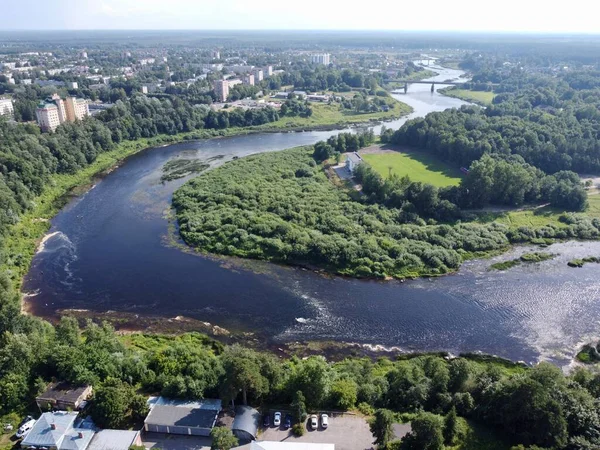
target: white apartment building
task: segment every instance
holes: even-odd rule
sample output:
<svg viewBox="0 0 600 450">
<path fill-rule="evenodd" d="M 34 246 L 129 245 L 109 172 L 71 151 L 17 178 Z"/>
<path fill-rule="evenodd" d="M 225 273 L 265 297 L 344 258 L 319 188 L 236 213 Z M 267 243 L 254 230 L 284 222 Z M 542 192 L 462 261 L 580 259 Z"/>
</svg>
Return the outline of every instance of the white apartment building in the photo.
<svg viewBox="0 0 600 450">
<path fill-rule="evenodd" d="M 242 80 L 244 84 L 253 86 L 254 84 L 255 86 L 255 78 L 253 74 L 248 74 L 244 76 Z"/>
<path fill-rule="evenodd" d="M 43 131 L 53 131 L 61 124 L 65 122 L 73 122 L 76 120 L 80 120 L 89 115 L 89 108 L 86 100 L 73 97 L 67 97 L 66 100 L 61 99 L 58 95 L 54 94 L 50 99 L 40 105 L 36 110 L 36 115 L 37 121 Z"/>
<path fill-rule="evenodd" d="M 273 74 L 273 67 L 271 66 L 266 66 L 264 69 L 264 76 L 267 77 L 271 77 Z"/>
<path fill-rule="evenodd" d="M 330 63 L 330 54 L 326 53 L 321 53 L 323 54 L 312 54 L 311 57 L 311 63 L 316 64 L 329 65 Z"/>
<path fill-rule="evenodd" d="M 12 116 L 14 111 L 13 104 L 11 99 L 8 99 L 0 98 L 0 116 L 3 115 Z"/>
<path fill-rule="evenodd" d="M 229 95 L 229 82 L 226 80 L 216 80 L 214 83 L 214 88 L 217 98 L 222 102 L 226 101 Z"/>
<path fill-rule="evenodd" d="M 264 78 L 262 69 L 254 69 L 253 72 L 255 83 L 257 83 L 263 80 Z"/>
</svg>

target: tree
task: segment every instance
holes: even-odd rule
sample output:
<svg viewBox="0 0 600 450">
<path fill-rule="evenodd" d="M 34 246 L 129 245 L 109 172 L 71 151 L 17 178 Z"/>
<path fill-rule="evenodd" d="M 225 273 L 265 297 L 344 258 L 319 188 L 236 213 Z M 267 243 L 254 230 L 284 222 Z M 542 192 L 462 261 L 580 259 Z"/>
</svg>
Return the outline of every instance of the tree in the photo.
<svg viewBox="0 0 600 450">
<path fill-rule="evenodd" d="M 211 450 L 228 450 L 238 445 L 238 439 L 234 436 L 232 432 L 229 428 L 222 426 L 216 426 L 211 431 L 211 435 L 212 439 Z"/>
<path fill-rule="evenodd" d="M 332 405 L 343 410 L 347 410 L 351 408 L 356 404 L 357 396 L 357 386 L 355 382 L 347 379 L 336 380 L 332 385 L 330 395 L 331 397 Z"/>
<path fill-rule="evenodd" d="M 299 390 L 294 394 L 294 398 L 291 406 L 296 413 L 296 418 L 298 422 L 303 422 L 306 418 L 307 414 L 305 401 L 305 397 L 302 392 Z"/>
<path fill-rule="evenodd" d="M 126 426 L 135 421 L 138 421 L 147 414 L 147 408 L 145 398 L 141 395 L 136 393 L 134 388 L 130 385 L 117 379 L 109 379 L 96 389 L 91 414 L 96 424 L 105 428 L 118 428 Z"/>
<path fill-rule="evenodd" d="M 243 404 L 247 406 L 247 398 L 248 392 L 252 392 L 257 397 L 268 394 L 269 388 L 269 383 L 267 379 L 261 372 L 261 367 L 258 356 L 254 351 L 237 346 L 231 346 L 223 355 L 222 359 L 225 376 L 222 385 L 222 394 L 226 400 L 234 401 L 240 391 L 242 394 Z"/>
<path fill-rule="evenodd" d="M 385 448 L 393 437 L 393 433 L 392 426 L 394 422 L 394 417 L 392 411 L 385 409 L 379 409 L 375 411 L 374 417 L 370 420 L 370 430 L 375 438 L 374 444 L 381 448 Z"/>
<path fill-rule="evenodd" d="M 430 413 L 420 413 L 411 423 L 411 432 L 406 435 L 402 440 L 402 447 L 406 449 L 417 450 L 440 450 L 444 449 L 443 421 L 441 417 Z"/>
<path fill-rule="evenodd" d="M 445 444 L 449 446 L 454 445 L 456 438 L 458 434 L 458 419 L 455 406 L 453 406 L 444 419 L 444 427 L 443 432 L 444 440 Z"/>
</svg>

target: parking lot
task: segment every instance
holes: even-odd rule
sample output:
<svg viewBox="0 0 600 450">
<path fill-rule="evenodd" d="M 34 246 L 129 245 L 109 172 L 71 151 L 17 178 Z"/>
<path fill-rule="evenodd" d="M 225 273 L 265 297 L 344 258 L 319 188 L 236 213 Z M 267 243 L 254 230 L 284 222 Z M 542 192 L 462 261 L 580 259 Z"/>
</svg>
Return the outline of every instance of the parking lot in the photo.
<svg viewBox="0 0 600 450">
<path fill-rule="evenodd" d="M 270 427 L 262 430 L 259 440 L 274 441 L 302 442 L 321 443 L 330 443 L 335 444 L 336 450 L 364 450 L 374 448 L 373 443 L 374 439 L 364 418 L 356 415 L 346 414 L 329 418 L 329 425 L 327 429 L 322 429 L 319 422 L 319 427 L 316 431 L 308 428 L 303 437 L 296 437 L 292 435 L 290 430 L 284 430 L 280 428 Z"/>
</svg>

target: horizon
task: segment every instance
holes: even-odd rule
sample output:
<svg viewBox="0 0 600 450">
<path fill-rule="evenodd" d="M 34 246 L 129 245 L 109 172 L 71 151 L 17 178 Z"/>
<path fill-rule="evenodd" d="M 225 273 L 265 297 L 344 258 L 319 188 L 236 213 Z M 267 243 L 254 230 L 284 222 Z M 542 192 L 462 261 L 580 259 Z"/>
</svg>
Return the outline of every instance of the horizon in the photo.
<svg viewBox="0 0 600 450">
<path fill-rule="evenodd" d="M 417 3 L 400 4 L 393 0 L 380 0 L 376 8 L 349 8 L 347 4 L 337 0 L 325 2 L 318 0 L 304 0 L 302 8 L 272 0 L 264 0 L 258 5 L 240 0 L 231 0 L 225 3 L 191 0 L 144 0 L 57 0 L 51 3 L 40 0 L 33 0 L 27 8 L 15 3 L 9 3 L 4 8 L 5 23 L 11 23 L 10 32 L 21 31 L 162 30 L 215 31 L 219 30 L 268 31 L 290 30 L 299 31 L 313 30 L 342 31 L 348 30 L 361 31 L 479 32 L 573 34 L 582 35 L 598 33 L 595 15 L 582 13 L 596 6 L 589 0 L 572 0 L 567 8 L 549 8 L 537 1 L 506 0 L 491 14 L 476 0 L 464 0 L 462 4 L 449 7 L 444 0 L 431 0 L 425 4 Z"/>
</svg>

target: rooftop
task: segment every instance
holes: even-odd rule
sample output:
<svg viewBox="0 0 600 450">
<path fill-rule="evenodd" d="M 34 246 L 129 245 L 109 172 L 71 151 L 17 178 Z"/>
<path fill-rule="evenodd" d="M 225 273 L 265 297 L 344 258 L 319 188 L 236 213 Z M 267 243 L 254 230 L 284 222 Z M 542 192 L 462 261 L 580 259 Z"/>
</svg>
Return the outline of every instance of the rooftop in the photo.
<svg viewBox="0 0 600 450">
<path fill-rule="evenodd" d="M 37 397 L 35 398 L 38 400 L 58 401 L 70 403 L 76 403 L 83 396 L 87 394 L 86 392 L 89 388 L 89 386 L 75 386 L 65 382 L 53 383 L 48 386 L 45 392 Z M 46 104 L 42 107 L 52 107 L 56 108 L 56 104 Z"/>
<path fill-rule="evenodd" d="M 221 401 L 214 399 L 208 399 L 196 401 L 190 401 L 167 399 L 163 397 L 158 398 L 149 402 L 151 406 L 151 410 L 144 422 L 155 425 L 174 426 L 179 426 L 197 428 L 209 428 L 213 427 L 216 420 L 217 413 L 221 410 Z"/>
<path fill-rule="evenodd" d="M 139 431 L 119 430 L 105 429 L 96 433 L 87 450 L 127 450 L 134 443 Z"/>
</svg>

